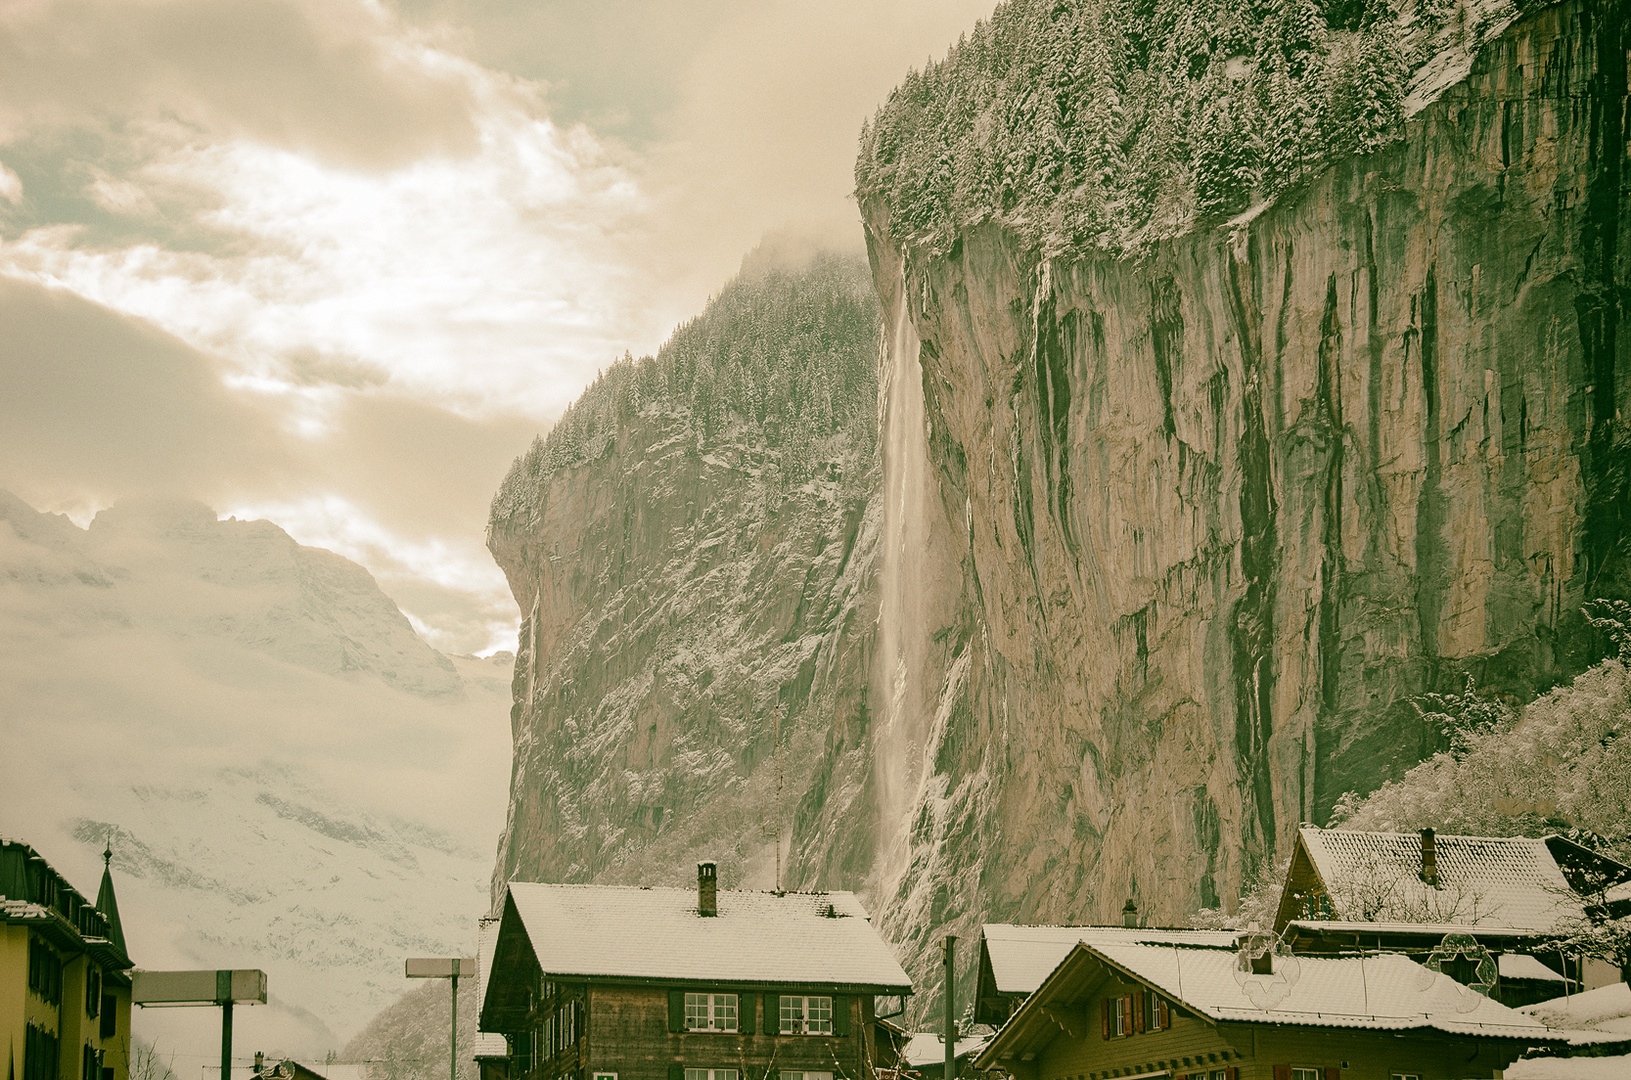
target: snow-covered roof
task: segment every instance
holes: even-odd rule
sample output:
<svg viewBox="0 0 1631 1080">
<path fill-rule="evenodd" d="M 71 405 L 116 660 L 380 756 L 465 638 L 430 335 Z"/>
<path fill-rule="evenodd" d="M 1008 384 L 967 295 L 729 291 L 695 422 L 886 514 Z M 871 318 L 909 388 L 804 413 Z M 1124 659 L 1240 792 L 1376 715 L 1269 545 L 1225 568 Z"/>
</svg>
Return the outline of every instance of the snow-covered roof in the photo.
<svg viewBox="0 0 1631 1080">
<path fill-rule="evenodd" d="M 1438 835 L 1433 839 L 1439 887 L 1428 886 L 1421 878 L 1423 840 L 1419 834 L 1371 832 L 1303 826 L 1299 836 L 1327 890 L 1338 917 L 1364 917 L 1355 907 L 1376 906 L 1379 914 L 1427 923 L 1500 926 L 1546 932 L 1584 913 L 1579 897 L 1570 887 L 1544 838 Z"/>
<path fill-rule="evenodd" d="M 901 1056 L 911 1068 L 917 1068 L 944 1063 L 945 1044 L 942 1035 L 931 1032 L 911 1033 Z M 991 1035 L 979 1035 L 958 1039 L 955 1044 L 955 1056 L 961 1058 L 978 1054 L 990 1041 Z"/>
<path fill-rule="evenodd" d="M 1616 1055 L 1605 1057 L 1550 1057 L 1521 1059 L 1512 1063 L 1503 1073 L 1505 1080 L 1624 1080 L 1631 1075 L 1631 1055 Z"/>
<path fill-rule="evenodd" d="M 477 1003 L 485 1001 L 488 974 L 491 968 L 496 948 L 498 925 L 497 920 L 484 920 L 479 924 L 477 958 Z M 473 1041 L 472 1059 L 505 1058 L 508 1053 L 507 1041 L 502 1034 L 484 1032 L 479 1029 L 479 1008 L 478 1004 L 478 1029 Z"/>
<path fill-rule="evenodd" d="M 1631 986 L 1621 982 L 1578 993 L 1554 998 L 1522 1007 L 1519 1011 L 1532 1016 L 1552 1027 L 1572 1031 L 1587 1031 L 1610 1035 L 1620 1038 L 1631 1038 Z"/>
<path fill-rule="evenodd" d="M 1549 1029 L 1534 1017 L 1509 1008 L 1399 954 L 1337 958 L 1275 957 L 1279 978 L 1288 983 L 1282 998 L 1267 1008 L 1258 1007 L 1248 994 L 1254 979 L 1273 982 L 1276 976 L 1237 977 L 1238 953 L 1231 949 L 1202 949 L 1136 944 L 1100 944 L 1089 947 L 1113 963 L 1160 989 L 1164 994 L 1216 1020 L 1384 1030 L 1403 1030 L 1428 1027 L 1451 1033 L 1496 1037 L 1546 1037 Z"/>
<path fill-rule="evenodd" d="M 1238 938 L 1238 932 L 1104 926 L 1030 926 L 1007 924 L 985 924 L 982 929 L 984 944 L 990 962 L 997 992 L 1005 994 L 1029 994 L 1035 991 L 1077 944 L 1149 942 L 1153 943 L 1201 945 L 1233 948 Z"/>
<path fill-rule="evenodd" d="M 529 883 L 511 882 L 508 893 L 546 977 L 605 977 L 673 980 L 820 984 L 875 988 L 882 992 L 911 993 L 911 981 L 869 920 L 868 913 L 852 892 L 777 893 L 719 889 L 716 916 L 704 918 L 697 913 L 697 893 L 694 889 Z"/>
<path fill-rule="evenodd" d="M 1428 935 L 1441 936 L 1448 930 L 1445 922 L 1413 922 L 1382 920 L 1323 920 L 1305 919 L 1288 922 L 1287 927 L 1314 933 L 1324 932 L 1357 933 L 1367 935 Z M 1465 932 L 1479 939 L 1507 937 L 1533 938 L 1538 931 L 1529 927 L 1478 924 L 1474 926 L 1456 928 L 1455 933 Z"/>
<path fill-rule="evenodd" d="M 1547 981 L 1562 983 L 1566 981 L 1563 975 L 1555 971 L 1531 955 L 1516 953 L 1503 953 L 1497 957 L 1499 977 L 1503 979 L 1513 979 Z"/>
</svg>

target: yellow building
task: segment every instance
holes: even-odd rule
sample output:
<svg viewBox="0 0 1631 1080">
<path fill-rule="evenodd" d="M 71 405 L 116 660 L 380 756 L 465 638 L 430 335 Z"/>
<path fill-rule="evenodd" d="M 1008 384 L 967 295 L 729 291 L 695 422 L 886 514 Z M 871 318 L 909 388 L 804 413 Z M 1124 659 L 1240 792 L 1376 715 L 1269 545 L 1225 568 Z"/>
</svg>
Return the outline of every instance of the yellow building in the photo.
<svg viewBox="0 0 1631 1080">
<path fill-rule="evenodd" d="M 104 851 L 105 870 L 96 903 L 89 902 L 27 844 L 0 837 L 0 1054 L 0 1080 L 129 1080 L 131 987 L 131 963 L 126 948 L 110 871 L 111 851 Z"/>
</svg>

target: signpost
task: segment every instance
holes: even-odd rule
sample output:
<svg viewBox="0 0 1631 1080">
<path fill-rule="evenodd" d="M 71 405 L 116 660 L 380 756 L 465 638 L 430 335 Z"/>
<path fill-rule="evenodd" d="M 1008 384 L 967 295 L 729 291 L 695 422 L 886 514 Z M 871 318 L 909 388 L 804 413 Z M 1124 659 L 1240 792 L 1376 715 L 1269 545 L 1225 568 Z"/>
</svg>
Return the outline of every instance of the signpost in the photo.
<svg viewBox="0 0 1631 1080">
<path fill-rule="evenodd" d="M 222 1009 L 221 1080 L 230 1080 L 233 1008 L 234 1002 L 267 1003 L 267 976 L 260 969 L 221 969 L 216 970 L 166 971 L 133 971 L 132 1003 L 142 1007 L 219 1005 Z"/>
<path fill-rule="evenodd" d="M 457 989 L 459 977 L 473 977 L 476 973 L 476 960 L 472 958 L 410 958 L 405 961 L 405 978 L 450 978 L 452 1000 L 450 1038 L 450 1080 L 457 1080 L 456 1068 L 457 1064 L 456 1043 Z"/>
</svg>

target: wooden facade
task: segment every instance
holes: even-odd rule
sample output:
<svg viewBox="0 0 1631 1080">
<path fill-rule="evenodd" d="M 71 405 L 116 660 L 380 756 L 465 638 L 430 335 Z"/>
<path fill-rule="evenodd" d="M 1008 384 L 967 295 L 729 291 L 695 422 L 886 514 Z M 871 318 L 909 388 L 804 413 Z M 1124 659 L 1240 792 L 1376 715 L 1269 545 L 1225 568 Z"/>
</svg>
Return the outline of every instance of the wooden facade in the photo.
<svg viewBox="0 0 1631 1080">
<path fill-rule="evenodd" d="M 1532 1045 L 1544 1045 L 1557 1040 L 1451 1034 L 1444 1030 L 1365 1025 L 1365 1018 L 1307 1025 L 1267 1019 L 1260 1023 L 1219 1019 L 1079 945 L 998 1034 L 975 1065 L 1020 1080 L 1112 1080 L 1129 1077 L 1187 1080 L 1397 1080 L 1398 1076 L 1427 1080 L 1466 1080 L 1495 1077 Z"/>
<path fill-rule="evenodd" d="M 87 900 L 30 847 L 18 841 L 0 840 L 0 1053 L 7 1053 L 13 1080 L 129 1080 L 131 963 L 126 951 L 110 874 L 106 867 L 97 903 Z"/>
<path fill-rule="evenodd" d="M 692 979 L 675 974 L 692 955 L 703 968 L 731 946 L 731 897 L 703 896 L 706 915 L 692 910 L 689 922 L 676 922 L 675 935 L 705 939 L 707 944 L 671 947 L 665 964 L 653 961 L 653 976 L 591 974 L 548 955 L 541 961 L 512 894 L 496 927 L 490 965 L 485 972 L 480 1031 L 504 1036 L 509 1051 L 506 1063 L 483 1060 L 483 1076 L 502 1074 L 506 1080 L 871 1080 L 879 1063 L 874 996 L 909 994 L 911 985 L 890 956 L 888 963 L 894 974 L 888 982 L 779 981 L 717 977 L 735 961 L 713 962 L 713 977 Z M 865 921 L 810 898 L 801 931 L 836 929 L 874 933 Z M 810 970 L 834 971 L 816 940 L 808 946 Z M 754 968 L 754 949 L 740 949 L 743 971 Z M 655 890 L 637 890 L 651 895 L 636 900 L 672 903 Z M 783 957 L 784 964 L 797 968 L 797 948 Z M 629 952 L 610 948 L 628 964 Z M 627 903 L 629 894 L 606 894 Z"/>
</svg>

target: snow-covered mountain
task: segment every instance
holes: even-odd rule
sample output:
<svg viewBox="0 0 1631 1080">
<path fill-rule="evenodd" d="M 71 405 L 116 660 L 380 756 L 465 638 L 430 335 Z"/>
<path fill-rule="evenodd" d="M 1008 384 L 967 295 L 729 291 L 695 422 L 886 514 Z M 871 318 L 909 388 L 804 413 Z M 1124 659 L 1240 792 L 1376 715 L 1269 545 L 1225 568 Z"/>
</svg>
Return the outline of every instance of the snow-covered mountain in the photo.
<svg viewBox="0 0 1631 1080">
<path fill-rule="evenodd" d="M 237 1047 L 312 1055 L 336 1048 L 403 989 L 403 956 L 469 953 L 505 811 L 511 658 L 449 658 L 428 647 L 364 568 L 326 551 L 304 547 L 269 522 L 220 521 L 202 504 L 153 500 L 115 505 L 83 529 L 0 494 L 0 747 L 30 765 L 0 790 L 0 831 L 27 838 L 82 888 L 94 887 L 102 846 L 111 840 L 126 932 L 138 966 L 259 967 L 268 971 L 271 1007 L 239 1010 Z M 145 1010 L 136 1021 L 181 1071 L 217 1055 L 215 1010 Z"/>
</svg>

